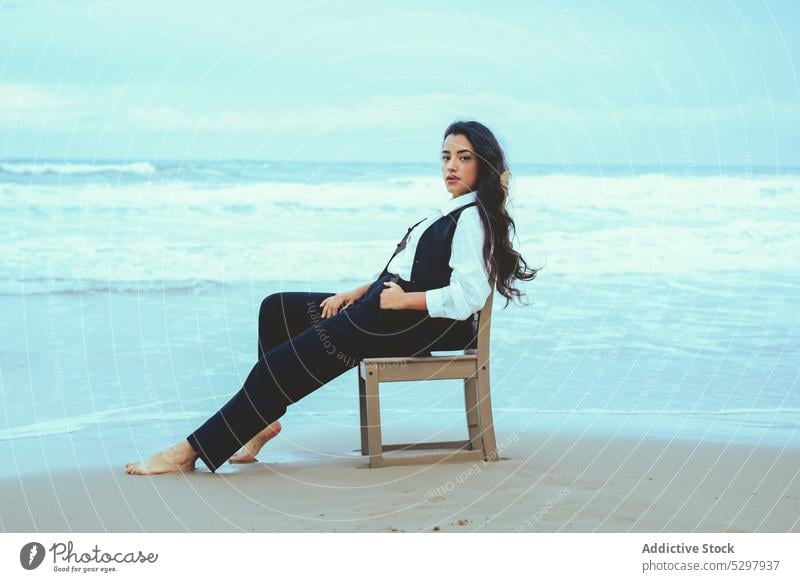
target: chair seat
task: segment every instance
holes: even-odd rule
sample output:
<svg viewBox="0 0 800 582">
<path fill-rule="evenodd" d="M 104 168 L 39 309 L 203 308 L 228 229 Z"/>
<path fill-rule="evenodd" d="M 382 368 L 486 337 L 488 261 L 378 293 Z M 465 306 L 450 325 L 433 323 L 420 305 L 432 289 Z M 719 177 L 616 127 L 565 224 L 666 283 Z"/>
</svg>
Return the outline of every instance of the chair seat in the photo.
<svg viewBox="0 0 800 582">
<path fill-rule="evenodd" d="M 478 359 L 476 354 L 461 354 L 459 355 L 425 356 L 419 357 L 386 357 L 366 358 L 361 361 L 359 368 L 359 374 L 365 380 L 371 369 L 380 369 L 380 382 L 450 379 L 468 379 L 474 377 L 478 370 Z"/>
</svg>

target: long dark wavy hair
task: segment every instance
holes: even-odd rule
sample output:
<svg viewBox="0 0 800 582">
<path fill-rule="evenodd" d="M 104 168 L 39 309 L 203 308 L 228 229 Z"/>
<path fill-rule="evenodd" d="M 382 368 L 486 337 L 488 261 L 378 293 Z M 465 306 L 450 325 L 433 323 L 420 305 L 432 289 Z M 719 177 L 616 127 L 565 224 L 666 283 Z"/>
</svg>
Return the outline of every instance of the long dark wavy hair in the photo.
<svg viewBox="0 0 800 582">
<path fill-rule="evenodd" d="M 529 268 L 521 254 L 513 249 L 512 240 L 516 232 L 514 221 L 506 209 L 510 173 L 504 152 L 495 136 L 486 126 L 476 121 L 455 121 L 448 126 L 444 133 L 442 144 L 449 135 L 463 135 L 470 141 L 479 165 L 477 191 L 479 214 L 486 234 L 483 249 L 483 255 L 489 274 L 489 280 L 493 281 L 498 292 L 506 298 L 506 308 L 513 297 L 521 298 L 523 294 L 513 286 L 515 279 L 526 281 L 533 280 L 540 269 Z"/>
</svg>

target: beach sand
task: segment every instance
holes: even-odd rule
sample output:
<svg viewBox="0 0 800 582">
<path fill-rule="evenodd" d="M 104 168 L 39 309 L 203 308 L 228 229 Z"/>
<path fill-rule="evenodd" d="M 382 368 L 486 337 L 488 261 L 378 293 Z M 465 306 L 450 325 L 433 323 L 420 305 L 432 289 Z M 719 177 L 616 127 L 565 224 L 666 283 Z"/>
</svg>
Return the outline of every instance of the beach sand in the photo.
<svg viewBox="0 0 800 582">
<path fill-rule="evenodd" d="M 316 454 L 285 462 L 270 462 L 269 443 L 260 454 L 261 464 L 226 465 L 213 475 L 199 460 L 195 472 L 154 476 L 129 476 L 124 473 L 124 463 L 6 479 L 0 483 L 4 532 L 298 532 L 356 531 L 361 532 L 422 531 L 475 532 L 800 532 L 800 450 L 780 447 L 607 436 L 521 431 L 497 434 L 501 460 L 370 469 L 355 448 L 358 444 L 353 434 L 317 435 Z"/>
</svg>

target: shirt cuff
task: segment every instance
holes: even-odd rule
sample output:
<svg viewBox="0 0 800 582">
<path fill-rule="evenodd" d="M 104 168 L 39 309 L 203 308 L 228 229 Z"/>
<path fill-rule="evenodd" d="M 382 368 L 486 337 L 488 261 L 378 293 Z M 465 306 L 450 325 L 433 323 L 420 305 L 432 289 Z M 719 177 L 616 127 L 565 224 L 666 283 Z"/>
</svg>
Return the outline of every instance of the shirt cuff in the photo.
<svg viewBox="0 0 800 582">
<path fill-rule="evenodd" d="M 437 289 L 425 290 L 427 310 L 431 318 L 432 317 L 445 317 L 442 293 L 442 288 Z"/>
</svg>

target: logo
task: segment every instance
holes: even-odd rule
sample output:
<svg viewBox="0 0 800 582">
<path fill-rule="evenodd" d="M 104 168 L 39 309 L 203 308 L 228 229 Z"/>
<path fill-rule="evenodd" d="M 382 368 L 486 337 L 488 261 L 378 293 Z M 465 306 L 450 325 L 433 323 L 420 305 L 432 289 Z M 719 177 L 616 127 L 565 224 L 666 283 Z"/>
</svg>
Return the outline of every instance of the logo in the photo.
<svg viewBox="0 0 800 582">
<path fill-rule="evenodd" d="M 20 552 L 20 562 L 23 568 L 27 570 L 34 570 L 42 563 L 45 557 L 45 549 L 43 545 L 37 542 L 29 542 L 23 546 Z"/>
</svg>

